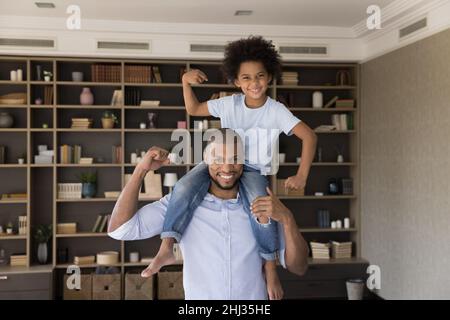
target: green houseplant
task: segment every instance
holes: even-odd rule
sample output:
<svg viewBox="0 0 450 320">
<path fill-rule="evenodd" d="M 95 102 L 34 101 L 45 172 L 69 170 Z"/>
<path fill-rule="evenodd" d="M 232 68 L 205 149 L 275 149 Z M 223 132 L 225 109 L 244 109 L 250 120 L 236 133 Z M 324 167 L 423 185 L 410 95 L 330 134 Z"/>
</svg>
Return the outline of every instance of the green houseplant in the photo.
<svg viewBox="0 0 450 320">
<path fill-rule="evenodd" d="M 97 189 L 97 172 L 92 173 L 88 172 L 89 173 L 83 173 L 80 175 L 80 179 L 82 184 L 82 194 L 83 198 L 91 198 L 95 197 Z"/>
<path fill-rule="evenodd" d="M 118 119 L 116 115 L 111 111 L 109 110 L 107 110 L 103 112 L 102 117 L 102 127 L 105 129 L 109 129 L 114 128 L 114 124 L 118 124 Z"/>
<path fill-rule="evenodd" d="M 34 238 L 38 244 L 37 258 L 38 258 L 39 263 L 43 264 L 47 263 L 48 255 L 48 245 L 47 247 L 48 242 L 52 236 L 52 225 L 39 225 L 35 227 Z"/>
</svg>

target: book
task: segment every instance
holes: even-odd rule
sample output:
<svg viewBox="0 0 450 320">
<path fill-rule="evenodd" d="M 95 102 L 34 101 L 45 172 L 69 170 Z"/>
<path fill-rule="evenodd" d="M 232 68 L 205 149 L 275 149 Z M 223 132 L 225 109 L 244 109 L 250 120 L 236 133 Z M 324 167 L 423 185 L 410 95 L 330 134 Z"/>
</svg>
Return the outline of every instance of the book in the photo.
<svg viewBox="0 0 450 320">
<path fill-rule="evenodd" d="M 338 96 L 335 96 L 327 102 L 324 106 L 324 108 L 331 108 L 332 106 L 339 98 Z"/>
<path fill-rule="evenodd" d="M 154 79 L 156 83 L 162 83 L 162 78 L 160 73 L 159 68 L 158 66 L 154 66 L 152 67 L 153 71 Z"/>
<path fill-rule="evenodd" d="M 103 229 L 104 231 L 107 225 L 108 219 L 108 215 L 104 215 L 102 218 L 101 224 L 100 225 L 97 231 L 98 232 L 103 232 Z"/>
<path fill-rule="evenodd" d="M 103 217 L 101 216 L 103 215 L 98 215 L 93 228 L 92 229 L 92 233 L 96 233 L 99 227 Z"/>
</svg>

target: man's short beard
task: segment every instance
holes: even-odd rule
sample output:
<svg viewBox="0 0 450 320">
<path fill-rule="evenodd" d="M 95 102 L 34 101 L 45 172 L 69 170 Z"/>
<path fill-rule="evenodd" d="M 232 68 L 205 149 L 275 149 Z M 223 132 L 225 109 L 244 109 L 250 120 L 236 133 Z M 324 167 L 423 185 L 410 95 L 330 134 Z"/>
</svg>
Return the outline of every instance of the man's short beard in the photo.
<svg viewBox="0 0 450 320">
<path fill-rule="evenodd" d="M 210 175 L 211 181 L 219 188 L 223 190 L 230 190 L 232 189 L 238 184 L 239 180 L 240 179 L 236 179 L 234 183 L 230 186 L 225 187 L 221 185 L 220 184 L 216 179 L 216 178 Z"/>
</svg>

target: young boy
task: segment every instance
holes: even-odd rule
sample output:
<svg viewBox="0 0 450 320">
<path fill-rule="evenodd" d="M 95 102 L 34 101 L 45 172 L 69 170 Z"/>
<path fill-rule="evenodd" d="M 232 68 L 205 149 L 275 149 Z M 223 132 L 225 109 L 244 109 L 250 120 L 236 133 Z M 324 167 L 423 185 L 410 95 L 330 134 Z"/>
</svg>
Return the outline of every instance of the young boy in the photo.
<svg viewBox="0 0 450 320">
<path fill-rule="evenodd" d="M 182 75 L 183 91 L 187 112 L 193 116 L 214 116 L 220 118 L 222 127 L 233 129 L 239 132 L 255 130 L 256 133 L 277 130 L 276 140 L 281 131 L 288 135 L 293 134 L 302 141 L 301 163 L 296 175 L 290 177 L 286 180 L 285 189 L 304 189 L 315 152 L 317 137 L 311 129 L 297 118 L 282 104 L 268 97 L 266 93 L 270 82 L 279 76 L 281 69 L 280 57 L 271 42 L 259 37 L 251 37 L 230 43 L 226 48 L 223 68 L 228 79 L 241 89 L 243 93 L 199 103 L 190 84 L 200 84 L 208 80 L 206 75 L 200 70 L 192 70 Z M 261 161 L 256 154 L 259 146 L 271 151 L 273 146 L 273 139 L 259 141 L 257 133 L 253 138 L 243 137 L 246 153 L 244 170 L 239 187 L 239 192 L 245 209 L 249 215 L 253 232 L 259 246 L 261 256 L 266 260 L 264 265 L 269 299 L 282 299 L 283 292 L 276 271 L 275 261 L 278 249 L 278 231 L 276 222 L 259 216 L 261 208 L 252 208 L 251 204 L 258 196 L 267 196 L 266 188 L 268 184 L 266 174 L 272 171 L 270 167 L 271 161 Z M 159 271 L 162 266 L 175 262 L 172 249 L 175 240 L 179 241 L 195 210 L 208 191 L 209 181 L 206 164 L 202 162 L 182 178 L 175 187 L 168 206 L 163 230 L 161 234 L 162 242 L 159 252 L 147 269 L 142 272 L 143 277 L 149 276 Z"/>
</svg>

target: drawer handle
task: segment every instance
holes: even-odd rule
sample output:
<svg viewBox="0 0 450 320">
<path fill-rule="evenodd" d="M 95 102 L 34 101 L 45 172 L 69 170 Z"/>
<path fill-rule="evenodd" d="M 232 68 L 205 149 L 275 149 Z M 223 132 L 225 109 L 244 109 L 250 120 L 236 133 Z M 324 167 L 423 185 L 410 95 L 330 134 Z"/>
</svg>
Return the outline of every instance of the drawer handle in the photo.
<svg viewBox="0 0 450 320">
<path fill-rule="evenodd" d="M 0 276 L 0 280 L 8 280 L 8 276 Z"/>
</svg>

